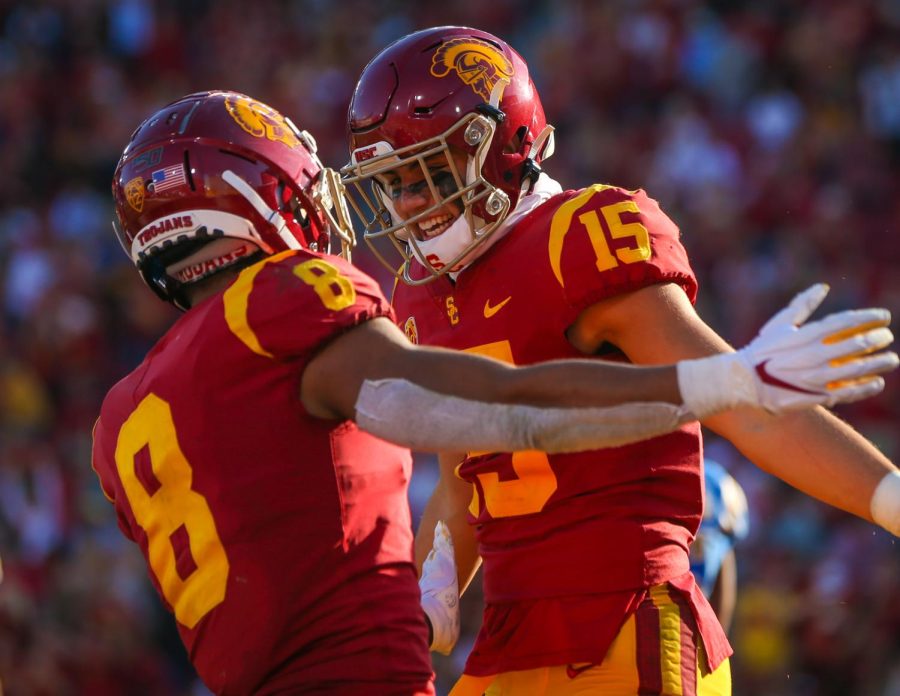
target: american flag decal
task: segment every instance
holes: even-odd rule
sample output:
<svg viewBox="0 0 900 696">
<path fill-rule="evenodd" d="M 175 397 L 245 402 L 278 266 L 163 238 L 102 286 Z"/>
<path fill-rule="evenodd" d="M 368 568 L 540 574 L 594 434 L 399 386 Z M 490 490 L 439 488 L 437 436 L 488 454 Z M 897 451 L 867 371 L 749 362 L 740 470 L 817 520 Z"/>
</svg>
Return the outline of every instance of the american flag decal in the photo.
<svg viewBox="0 0 900 696">
<path fill-rule="evenodd" d="M 182 164 L 177 164 L 153 171 L 151 177 L 155 193 L 159 193 L 186 183 L 186 178 L 184 168 Z"/>
</svg>

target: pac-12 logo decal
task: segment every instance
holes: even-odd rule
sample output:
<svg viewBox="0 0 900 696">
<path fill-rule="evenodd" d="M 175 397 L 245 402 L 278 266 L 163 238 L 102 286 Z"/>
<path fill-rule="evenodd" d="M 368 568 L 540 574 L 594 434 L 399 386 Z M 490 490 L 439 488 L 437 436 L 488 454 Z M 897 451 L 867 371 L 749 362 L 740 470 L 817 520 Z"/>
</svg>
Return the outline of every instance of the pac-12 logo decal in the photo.
<svg viewBox="0 0 900 696">
<path fill-rule="evenodd" d="M 498 81 L 510 82 L 513 75 L 513 67 L 509 59 L 491 43 L 473 38 L 458 38 L 447 41 L 437 49 L 432 59 L 431 75 L 442 78 L 454 71 L 463 82 L 471 87 L 475 93 L 482 97 L 485 101 L 489 101 L 493 90 Z"/>
<path fill-rule="evenodd" d="M 124 191 L 129 205 L 138 213 L 142 212 L 144 201 L 145 192 L 143 180 L 142 176 L 138 176 L 133 178 L 125 184 Z"/>
<path fill-rule="evenodd" d="M 224 100 L 227 111 L 243 130 L 255 137 L 264 137 L 272 141 L 280 142 L 293 149 L 300 144 L 300 140 L 281 114 L 267 106 L 246 96 L 229 96 Z"/>
<path fill-rule="evenodd" d="M 418 333 L 415 318 L 411 315 L 406 321 L 404 325 L 404 331 L 409 341 L 413 344 L 418 344 Z"/>
</svg>

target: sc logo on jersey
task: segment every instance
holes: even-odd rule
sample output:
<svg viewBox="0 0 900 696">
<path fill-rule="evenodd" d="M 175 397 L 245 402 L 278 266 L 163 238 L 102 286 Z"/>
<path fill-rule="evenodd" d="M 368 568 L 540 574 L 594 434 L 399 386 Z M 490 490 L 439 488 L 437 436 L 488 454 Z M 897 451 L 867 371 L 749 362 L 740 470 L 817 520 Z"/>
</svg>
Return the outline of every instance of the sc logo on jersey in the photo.
<svg viewBox="0 0 900 696">
<path fill-rule="evenodd" d="M 457 38 L 446 42 L 439 47 L 432 58 L 431 74 L 439 78 L 446 77 L 453 70 L 463 82 L 471 87 L 475 93 L 482 97 L 485 101 L 489 101 L 494 87 L 500 80 L 509 83 L 513 74 L 513 66 L 507 57 L 493 45 L 485 41 L 472 38 Z"/>
</svg>

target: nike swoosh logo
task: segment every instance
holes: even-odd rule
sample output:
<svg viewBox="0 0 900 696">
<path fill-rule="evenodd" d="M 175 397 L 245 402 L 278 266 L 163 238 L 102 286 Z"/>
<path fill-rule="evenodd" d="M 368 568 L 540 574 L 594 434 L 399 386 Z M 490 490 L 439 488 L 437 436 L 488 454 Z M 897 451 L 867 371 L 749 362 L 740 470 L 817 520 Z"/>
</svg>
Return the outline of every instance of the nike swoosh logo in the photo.
<svg viewBox="0 0 900 696">
<path fill-rule="evenodd" d="M 585 671 L 595 666 L 595 663 L 588 663 L 577 667 L 569 663 L 566 667 L 566 673 L 569 679 L 573 679 L 575 678 Z"/>
<path fill-rule="evenodd" d="M 490 318 L 498 312 L 511 300 L 511 295 L 498 304 L 494 306 L 490 306 L 490 300 L 486 300 L 484 307 L 483 313 L 485 318 Z"/>
<path fill-rule="evenodd" d="M 821 394 L 821 392 L 813 391 L 801 388 L 797 386 L 784 381 L 772 375 L 767 371 L 766 366 L 770 359 L 768 359 L 763 362 L 755 366 L 755 370 L 763 383 L 791 391 L 809 394 Z"/>
</svg>

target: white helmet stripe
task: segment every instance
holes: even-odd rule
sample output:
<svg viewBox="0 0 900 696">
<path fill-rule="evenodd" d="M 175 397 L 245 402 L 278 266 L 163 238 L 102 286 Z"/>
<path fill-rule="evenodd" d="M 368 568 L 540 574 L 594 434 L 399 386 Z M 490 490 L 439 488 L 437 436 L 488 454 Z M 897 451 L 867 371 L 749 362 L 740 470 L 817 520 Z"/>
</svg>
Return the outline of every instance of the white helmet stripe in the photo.
<svg viewBox="0 0 900 696">
<path fill-rule="evenodd" d="M 222 173 L 222 178 L 233 187 L 247 200 L 266 221 L 274 227 L 276 232 L 289 249 L 302 249 L 302 244 L 290 232 L 284 220 L 278 211 L 270 208 L 250 185 L 231 170 L 227 170 Z"/>
</svg>

